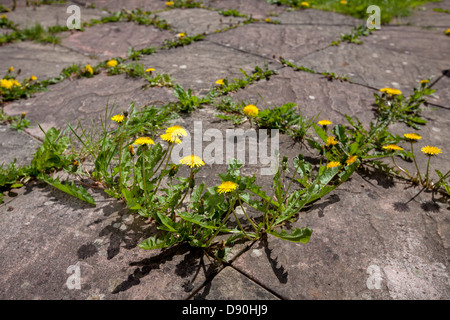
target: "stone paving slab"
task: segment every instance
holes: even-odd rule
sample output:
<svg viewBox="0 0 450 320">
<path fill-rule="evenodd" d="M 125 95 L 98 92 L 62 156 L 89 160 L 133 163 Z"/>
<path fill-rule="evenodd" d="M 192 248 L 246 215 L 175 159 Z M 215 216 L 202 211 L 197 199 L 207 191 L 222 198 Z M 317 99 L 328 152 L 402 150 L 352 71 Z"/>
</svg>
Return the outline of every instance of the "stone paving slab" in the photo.
<svg viewBox="0 0 450 320">
<path fill-rule="evenodd" d="M 241 68 L 245 71 L 251 73 L 257 65 L 263 67 L 265 62 L 269 62 L 269 68 L 273 69 L 279 67 L 279 64 L 264 59 L 260 57 L 245 53 L 223 46 L 206 41 L 199 41 L 188 46 L 171 49 L 166 51 L 143 57 L 140 62 L 149 67 L 155 68 L 157 72 L 162 72 L 172 75 L 176 82 L 186 89 L 190 88 L 194 90 L 208 90 L 213 87 L 218 79 L 228 78 L 230 82 L 234 78 L 244 78 L 243 74 L 238 70 Z"/>
<path fill-rule="evenodd" d="M 162 10 L 166 9 L 165 1 L 159 1 L 151 0 L 153 1 L 143 0 L 74 0 L 73 2 L 83 6 L 88 7 L 92 5 L 96 8 L 102 8 L 106 9 L 110 11 L 119 11 L 123 9 L 130 10 L 134 10 L 138 8 L 145 11 L 155 11 Z"/>
<path fill-rule="evenodd" d="M 276 16 L 282 12 L 287 8 L 283 6 L 277 6 L 268 4 L 266 0 L 206 0 L 208 1 L 203 1 L 204 5 L 210 8 L 221 10 L 236 10 L 243 14 L 250 16 L 255 19 L 262 19 L 273 16 Z"/>
<path fill-rule="evenodd" d="M 156 15 L 161 19 L 166 20 L 171 27 L 178 32 L 182 32 L 188 35 L 207 34 L 233 26 L 237 25 L 242 22 L 245 18 L 226 17 L 219 14 L 218 12 L 210 10 L 197 8 L 187 10 L 185 9 L 175 9 L 161 12 Z"/>
<path fill-rule="evenodd" d="M 289 24 L 322 25 L 326 25 L 345 26 L 349 25 L 354 27 L 365 24 L 364 20 L 359 19 L 349 16 L 333 12 L 317 10 L 313 9 L 308 9 L 306 10 L 290 11 L 282 12 L 279 16 L 274 18 L 274 20 L 279 21 L 283 24 Z"/>
<path fill-rule="evenodd" d="M 439 8 L 447 10 L 450 10 L 450 0 L 444 0 L 437 2 L 431 2 L 423 5 L 417 8 L 411 15 L 407 17 L 403 17 L 395 18 L 390 23 L 394 24 L 411 25 L 434 29 L 438 31 L 443 32 L 448 29 L 449 25 L 449 17 L 448 13 L 438 12 L 434 11 L 433 8 Z"/>
<path fill-rule="evenodd" d="M 349 26 L 284 25 L 280 25 L 264 23 L 249 24 L 226 32 L 208 36 L 208 40 L 217 43 L 251 53 L 270 58 L 282 56 L 284 58 L 290 60 L 298 60 L 321 49 L 329 47 L 333 41 L 339 39 L 341 33 L 348 33 L 352 28 Z"/>
<path fill-rule="evenodd" d="M 97 25 L 86 29 L 84 32 L 76 32 L 71 34 L 67 34 L 62 40 L 61 45 L 86 55 L 95 56 L 102 60 L 117 57 L 126 58 L 131 47 L 138 50 L 148 47 L 160 47 L 165 39 L 172 39 L 173 35 L 168 31 L 164 30 L 160 30 L 152 26 L 145 26 L 136 24 L 132 22 L 119 22 L 117 23 L 110 23 Z"/>
<path fill-rule="evenodd" d="M 0 55 L 5 58 L 0 60 L 0 68 L 2 76 L 12 65 L 17 70 L 21 69 L 21 74 L 17 77 L 20 81 L 33 75 L 39 80 L 48 79 L 59 76 L 62 70 L 74 64 L 84 65 L 88 63 L 93 63 L 90 58 L 58 45 L 47 45 L 26 41 L 5 45 L 0 47 Z"/>
<path fill-rule="evenodd" d="M 200 286 L 210 274 L 216 271 L 216 265 L 212 263 L 197 250 L 191 250 L 185 245 L 164 250 L 146 251 L 136 247 L 139 242 L 155 233 L 155 226 L 144 224 L 144 219 L 138 216 L 129 214 L 123 205 L 96 191 L 92 192 L 97 202 L 97 207 L 92 207 L 49 186 L 39 185 L 28 185 L 26 193 L 0 206 L 0 224 L 3 234 L 9 234 L 0 240 L 0 265 L 2 270 L 0 295 L 2 299 L 133 299 L 186 299 L 191 291 Z M 70 290 L 67 285 L 68 278 L 74 273 L 67 268 L 76 265 L 80 266 L 81 288 Z M 15 230 L 13 235 L 8 230 Z"/>
<path fill-rule="evenodd" d="M 325 118 L 335 123 L 347 123 L 345 119 L 345 114 L 358 117 L 364 122 L 369 122 L 373 119 L 374 115 L 372 108 L 374 101 L 373 94 L 374 90 L 355 84 L 348 83 L 337 80 L 330 81 L 322 75 L 313 74 L 306 72 L 298 72 L 289 67 L 285 67 L 278 71 L 278 74 L 271 77 L 269 81 L 260 81 L 255 84 L 230 95 L 234 101 L 238 102 L 243 101 L 248 104 L 254 104 L 262 109 L 280 107 L 284 104 L 289 103 L 296 103 L 300 108 L 301 114 L 310 118 L 314 118 L 320 113 L 320 119 Z"/>
<path fill-rule="evenodd" d="M 20 28 L 32 27 L 38 23 L 44 27 L 57 26 L 55 25 L 66 26 L 66 21 L 73 13 L 67 13 L 67 8 L 76 3 L 68 1 L 66 4 L 55 4 L 49 5 L 33 6 L 18 8 L 14 11 L 6 13 L 8 19 L 19 25 Z M 110 14 L 108 12 L 89 8 L 79 8 L 81 9 L 80 13 L 81 23 L 88 22 L 92 19 L 99 19 Z M 17 2 L 23 2 L 22 0 Z"/>
<path fill-rule="evenodd" d="M 277 297 L 231 267 L 227 267 L 221 271 L 210 283 L 208 283 L 192 298 L 196 300 L 279 300 Z"/>
<path fill-rule="evenodd" d="M 448 108 L 446 109 L 450 109 L 450 93 L 448 89 L 450 86 L 450 71 L 449 73 L 441 78 L 435 85 L 431 88 L 437 91 L 431 96 L 427 98 L 427 101 L 431 103 L 439 105 Z"/>
<path fill-rule="evenodd" d="M 158 105 L 166 103 L 174 99 L 172 91 L 166 88 L 155 87 L 141 90 L 146 83 L 143 79 L 129 79 L 125 75 L 111 76 L 102 73 L 91 78 L 82 78 L 71 81 L 67 80 L 50 87 L 48 92 L 37 93 L 33 98 L 14 102 L 5 106 L 5 113 L 11 115 L 27 112 L 27 117 L 31 122 L 32 127 L 25 130 L 36 137 L 43 137 L 43 133 L 36 124 L 37 120 L 46 131 L 53 126 L 60 128 L 65 128 L 68 122 L 75 126 L 79 120 L 85 125 L 90 125 L 91 121 L 104 116 L 106 107 L 114 108 L 114 112 L 120 112 L 128 109 L 133 100 L 138 108 L 148 105 Z"/>
<path fill-rule="evenodd" d="M 442 64 L 434 60 L 425 60 L 422 58 L 389 50 L 368 44 L 359 45 L 343 43 L 338 46 L 333 46 L 319 52 L 311 54 L 308 56 L 295 62 L 295 64 L 313 69 L 317 72 L 332 72 L 338 75 L 346 75 L 354 82 L 374 88 L 394 87 L 408 94 L 412 93 L 412 88 L 417 86 L 420 80 L 441 75 L 442 69 Z"/>
<path fill-rule="evenodd" d="M 443 70 L 450 67 L 450 42 L 447 36 L 442 33 L 439 33 L 421 28 L 409 26 L 383 26 L 381 29 L 375 32 L 371 36 L 362 38 L 363 41 L 372 47 L 382 48 L 390 50 L 395 52 L 413 56 L 426 60 L 434 60 L 439 62 L 439 67 Z"/>
<path fill-rule="evenodd" d="M 448 267 L 449 241 L 448 225 L 444 221 L 449 218 L 448 204 L 439 202 L 434 203 L 429 200 L 429 194 L 422 194 L 410 201 L 420 190 L 379 176 L 360 176 L 356 174 L 352 177 L 352 181 L 316 203 L 306 212 L 300 212 L 298 221 L 292 227 L 301 227 L 308 226 L 314 230 L 309 244 L 294 244 L 269 235 L 267 244 L 263 241 L 256 244 L 233 264 L 235 268 L 272 290 L 285 299 L 408 299 L 448 299 L 450 294 Z"/>
<path fill-rule="evenodd" d="M 0 125 L 0 148 L 2 151 L 0 155 L 0 164 L 4 164 L 4 169 L 8 163 L 12 163 L 16 158 L 16 166 L 29 165 L 37 148 L 40 146 L 40 142 L 24 132 L 20 132 L 5 125 Z"/>
</svg>

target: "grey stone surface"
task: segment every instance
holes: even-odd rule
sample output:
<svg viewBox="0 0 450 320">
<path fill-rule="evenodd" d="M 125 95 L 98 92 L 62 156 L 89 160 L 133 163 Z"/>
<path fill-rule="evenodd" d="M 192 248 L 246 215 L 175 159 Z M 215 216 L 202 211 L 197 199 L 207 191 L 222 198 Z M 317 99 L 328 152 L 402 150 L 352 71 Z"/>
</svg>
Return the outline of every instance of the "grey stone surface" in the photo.
<svg viewBox="0 0 450 320">
<path fill-rule="evenodd" d="M 208 36 L 208 40 L 227 46 L 269 58 L 282 56 L 283 58 L 293 60 L 298 60 L 321 49 L 329 47 L 333 41 L 339 39 L 340 33 L 347 33 L 353 28 L 349 26 L 303 25 L 279 25 L 273 24 L 261 23 L 259 24 L 250 24 L 224 33 L 220 33 Z"/>
<path fill-rule="evenodd" d="M 36 94 L 32 99 L 15 101 L 5 107 L 5 112 L 10 115 L 20 114 L 27 111 L 27 117 L 32 123 L 32 127 L 27 129 L 28 133 L 41 138 L 43 134 L 36 124 L 37 120 L 45 131 L 54 126 L 58 128 L 65 128 L 68 121 L 75 126 L 79 119 L 83 125 L 90 125 L 92 120 L 96 120 L 100 117 L 104 117 L 106 107 L 108 106 L 110 111 L 113 107 L 115 114 L 128 109 L 133 100 L 138 108 L 147 105 L 159 105 L 174 99 L 171 89 L 157 87 L 144 90 L 141 88 L 147 83 L 143 80 L 127 79 L 125 75 L 111 76 L 103 74 L 90 78 L 82 78 L 71 81 L 64 81 L 53 86 L 49 87 L 49 91 Z"/>
<path fill-rule="evenodd" d="M 247 72 L 253 71 L 256 65 L 263 67 L 265 62 L 270 62 L 264 59 L 260 57 L 245 53 L 206 41 L 199 41 L 188 46 L 175 48 L 170 50 L 143 57 L 141 61 L 144 65 L 155 68 L 158 71 L 170 74 L 174 77 L 175 81 L 186 89 L 190 88 L 195 90 L 208 89 L 214 86 L 216 81 L 219 79 L 227 78 L 231 81 L 233 77 L 241 78 L 244 77 L 239 70 L 241 68 Z M 280 65 L 271 62 L 269 66 L 275 68 Z"/>
<path fill-rule="evenodd" d="M 166 20 L 171 27 L 178 32 L 182 32 L 188 35 L 205 34 L 211 33 L 239 24 L 244 20 L 243 18 L 225 17 L 214 11 L 200 8 L 187 9 L 175 9 L 161 12 L 156 15 L 161 19 Z"/>
<path fill-rule="evenodd" d="M 29 165 L 32 159 L 35 152 L 39 146 L 40 142 L 24 132 L 20 132 L 5 125 L 0 125 L 0 148 L 2 151 L 0 155 L 0 164 L 4 164 L 4 168 L 10 163 L 12 163 L 16 158 L 16 166 L 25 165 Z"/>
<path fill-rule="evenodd" d="M 391 51 L 416 57 L 426 61 L 430 60 L 437 61 L 439 67 L 442 70 L 450 68 L 450 58 L 448 52 L 450 52 L 450 42 L 448 38 L 445 34 L 417 27 L 395 26 L 385 26 L 368 37 L 364 37 L 362 40 L 372 47 L 387 49 Z"/>
<path fill-rule="evenodd" d="M 231 267 L 226 267 L 225 269 L 221 270 L 217 276 L 194 296 L 194 299 L 199 300 L 278 300 L 277 297 Z"/>
<path fill-rule="evenodd" d="M 439 105 L 447 108 L 448 110 L 450 107 L 450 93 L 448 89 L 450 86 L 450 70 L 446 73 L 440 78 L 439 79 L 437 83 L 433 85 L 432 89 L 436 90 L 436 92 L 431 96 L 427 98 L 427 101 L 431 103 Z"/>
<path fill-rule="evenodd" d="M 203 2 L 206 6 L 218 10 L 236 10 L 243 14 L 250 16 L 255 19 L 261 19 L 277 15 L 284 11 L 287 8 L 283 6 L 277 6 L 268 4 L 266 0 L 208 0 Z"/>
<path fill-rule="evenodd" d="M 292 227 L 309 227 L 314 230 L 311 239 L 308 244 L 295 244 L 270 236 L 267 242 L 262 241 L 254 246 L 234 263 L 235 267 L 286 299 L 341 299 L 345 300 L 362 299 L 448 299 L 450 293 L 448 285 L 448 225 L 443 223 L 450 213 L 445 202 L 430 202 L 428 194 L 422 194 L 412 199 L 419 192 L 419 188 L 412 188 L 397 181 L 390 181 L 376 175 L 363 175 L 355 174 L 351 182 L 316 203 L 307 212 L 300 212 L 298 221 Z"/>
<path fill-rule="evenodd" d="M 340 75 L 347 75 L 353 82 L 379 89 L 386 87 L 391 87 L 399 89 L 403 92 L 412 93 L 412 89 L 418 85 L 420 80 L 441 75 L 442 67 L 441 63 L 434 60 L 425 60 L 419 57 L 397 52 L 368 44 L 360 45 L 343 43 L 338 46 L 333 46 L 319 52 L 312 54 L 295 62 L 298 65 L 311 68 L 317 72 L 324 72 L 328 71 Z"/>
<path fill-rule="evenodd" d="M 39 80 L 48 79 L 59 76 L 63 69 L 74 64 L 84 65 L 88 63 L 92 63 L 93 60 L 83 55 L 58 45 L 45 45 L 26 41 L 28 42 L 21 42 L 8 44 L 0 47 L 0 55 L 5 58 L 0 60 L 0 70 L 5 73 L 11 65 L 17 70 L 21 69 L 21 74 L 17 77 L 20 81 L 33 75 Z"/>
<path fill-rule="evenodd" d="M 110 23 L 97 25 L 86 29 L 84 32 L 76 32 L 63 38 L 61 45 L 75 51 L 88 55 L 96 57 L 102 60 L 117 57 L 127 58 L 128 50 L 132 47 L 136 50 L 142 49 L 146 47 L 154 47 L 159 48 L 162 44 L 164 39 L 172 39 L 173 37 L 170 31 L 160 30 L 152 26 L 145 26 L 136 24 L 132 22 L 120 22 L 116 23 Z"/>
<path fill-rule="evenodd" d="M 413 25 L 437 30 L 443 32 L 448 29 L 449 22 L 449 18 L 448 13 L 434 11 L 433 8 L 439 8 L 447 10 L 450 10 L 450 1 L 445 0 L 438 2 L 430 2 L 420 6 L 408 17 L 402 17 L 394 18 L 390 23 L 394 24 Z"/>
<path fill-rule="evenodd" d="M 68 1 L 66 4 L 59 4 L 35 6 L 24 7 L 18 8 L 14 11 L 6 13 L 8 19 L 19 25 L 20 28 L 25 28 L 34 26 L 37 23 L 44 27 L 54 26 L 58 25 L 62 26 L 66 26 L 66 21 L 73 13 L 67 13 L 67 8 L 76 3 Z M 105 11 L 82 7 L 80 11 L 81 22 L 88 22 L 92 19 L 100 19 L 101 17 L 110 15 Z"/>
<path fill-rule="evenodd" d="M 136 246 L 139 242 L 156 233 L 155 225 L 147 225 L 142 217 L 129 213 L 123 205 L 97 190 L 90 190 L 96 200 L 97 206 L 86 204 L 49 186 L 32 184 L 27 186 L 25 194 L 15 197 L 11 202 L 7 198 L 5 204 L 0 205 L 0 227 L 3 234 L 14 229 L 14 233 L 0 239 L 0 264 L 2 271 L 0 278 L 1 287 L 0 296 L 4 300 L 17 299 L 75 299 L 79 300 L 92 299 L 147 299 L 170 300 L 187 298 L 191 291 L 199 287 L 209 275 L 216 271 L 216 265 L 203 256 L 201 250 L 191 250 L 185 246 L 174 247 L 167 250 L 145 251 Z M 68 289 L 75 272 L 70 266 L 79 266 L 80 288 Z"/>
<path fill-rule="evenodd" d="M 268 82 L 264 80 L 230 95 L 234 101 L 238 102 L 243 101 L 247 104 L 253 104 L 262 109 L 277 107 L 287 103 L 295 103 L 299 106 L 301 114 L 313 119 L 320 113 L 319 120 L 324 118 L 337 123 L 346 123 L 345 115 L 356 116 L 365 122 L 369 122 L 374 118 L 374 114 L 372 110 L 374 101 L 373 96 L 374 90 L 355 84 L 348 83 L 337 80 L 330 81 L 323 76 L 306 72 L 297 72 L 288 66 L 278 71 L 277 75 L 272 76 Z"/>
<path fill-rule="evenodd" d="M 324 25 L 333 25 L 337 26 L 344 25 L 357 26 L 362 25 L 366 22 L 363 20 L 333 12 L 322 11 L 313 9 L 306 9 L 308 10 L 291 11 L 282 13 L 277 17 L 273 19 L 279 21 L 283 24 L 289 24 Z"/>
<path fill-rule="evenodd" d="M 134 10 L 138 8 L 142 10 L 149 11 L 153 11 L 162 10 L 166 9 L 165 1 L 158 1 L 136 0 L 76 0 L 72 1 L 78 4 L 83 6 L 88 7 L 93 5 L 96 8 L 103 8 L 110 11 L 119 11 L 123 9 L 130 10 Z"/>
</svg>

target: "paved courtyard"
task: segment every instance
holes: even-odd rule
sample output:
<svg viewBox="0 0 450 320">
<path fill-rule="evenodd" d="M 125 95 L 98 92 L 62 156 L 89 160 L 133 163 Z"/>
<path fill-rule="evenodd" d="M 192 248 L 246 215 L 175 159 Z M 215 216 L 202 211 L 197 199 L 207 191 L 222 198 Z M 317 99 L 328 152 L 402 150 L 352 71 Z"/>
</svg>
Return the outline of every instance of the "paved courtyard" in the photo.
<svg viewBox="0 0 450 320">
<path fill-rule="evenodd" d="M 6 192 L 0 211 L 0 299 L 85 299 L 126 300 L 130 299 L 171 300 L 201 299 L 212 300 L 243 299 L 261 300 L 342 299 L 421 299 L 450 300 L 450 198 L 426 191 L 400 180 L 375 172 L 359 170 L 346 183 L 300 212 L 293 227 L 309 227 L 314 231 L 308 244 L 287 242 L 270 235 L 265 240 L 236 243 L 226 262 L 218 263 L 198 250 L 183 244 L 160 250 L 146 251 L 136 246 L 155 231 L 143 217 L 129 212 L 125 204 L 94 188 L 88 190 L 97 203 L 95 207 L 68 195 L 39 180 L 34 180 L 17 189 Z M 123 9 L 149 11 L 150 17 L 168 22 L 169 29 L 124 20 L 90 25 L 82 31 L 61 31 L 59 45 L 27 41 L 7 43 L 0 46 L 0 78 L 11 66 L 21 70 L 20 81 L 33 74 L 39 80 L 57 78 L 63 69 L 74 65 L 95 65 L 113 58 L 129 62 L 130 49 L 158 48 L 152 54 L 142 55 L 137 62 L 172 76 L 174 82 L 202 97 L 221 79 L 243 78 L 241 69 L 249 74 L 258 67 L 277 71 L 271 77 L 227 94 L 234 101 L 257 105 L 261 110 L 292 102 L 300 107 L 303 115 L 314 117 L 320 114 L 334 123 L 346 123 L 345 115 L 356 116 L 366 125 L 374 118 L 374 95 L 380 88 L 391 87 L 410 95 L 421 80 L 430 78 L 431 87 L 437 91 L 427 98 L 422 114 L 428 123 L 422 128 L 417 148 L 427 145 L 439 146 L 443 152 L 432 161 L 443 172 L 450 170 L 450 37 L 444 33 L 450 26 L 450 15 L 432 8 L 450 9 L 450 1 L 430 2 L 407 18 L 397 19 L 366 36 L 361 36 L 362 44 L 343 42 L 339 46 L 331 44 L 367 21 L 331 12 L 309 9 L 292 11 L 283 6 L 271 5 L 265 0 L 207 0 L 198 8 L 167 8 L 165 1 L 76 0 L 28 8 L 21 0 L 14 11 L 3 13 L 21 29 L 38 23 L 46 27 L 66 24 L 68 5 L 80 6 L 82 22 L 106 17 Z M 92 77 L 67 78 L 25 98 L 3 103 L 3 112 L 9 116 L 19 116 L 25 112 L 32 125 L 19 133 L 8 125 L 0 125 L 0 163 L 29 164 L 44 135 L 36 123 L 44 129 L 66 127 L 67 123 L 85 123 L 104 115 L 106 106 L 114 106 L 116 112 L 125 111 L 133 100 L 137 106 L 157 106 L 176 100 L 171 87 L 154 87 L 143 89 L 147 81 L 124 74 L 110 75 L 102 70 Z M 195 121 L 201 121 L 203 132 L 214 127 L 222 132 L 235 128 L 234 123 L 216 118 L 218 111 L 213 104 L 207 104 L 175 121 L 192 133 Z M 313 157 L 312 152 L 282 133 L 279 138 L 280 154 L 292 158 L 300 153 Z M 226 171 L 226 165 L 207 164 L 199 173 L 199 179 L 210 186 L 220 184 L 217 174 Z M 178 33 L 205 35 L 202 40 L 174 48 L 163 48 L 166 41 L 176 39 Z M 67 285 L 69 266 L 79 266 L 81 289 L 70 289 Z M 396 122 L 390 129 L 397 134 L 405 133 L 406 126 Z M 259 173 L 258 165 L 244 165 L 243 173 Z M 226 16 L 220 13 L 227 9 L 237 10 L 243 16 Z M 271 188 L 271 177 L 258 176 L 266 188 Z M 348 80 L 330 79 L 322 74 L 327 72 Z M 0 4 L 11 8 L 12 1 L 0 0 Z M 246 121 L 238 127 L 248 129 L 251 125 Z M 0 32 L 13 32 L 3 27 Z M 304 68 L 298 70 L 287 63 Z M 245 15 L 253 18 L 248 24 Z"/>
</svg>

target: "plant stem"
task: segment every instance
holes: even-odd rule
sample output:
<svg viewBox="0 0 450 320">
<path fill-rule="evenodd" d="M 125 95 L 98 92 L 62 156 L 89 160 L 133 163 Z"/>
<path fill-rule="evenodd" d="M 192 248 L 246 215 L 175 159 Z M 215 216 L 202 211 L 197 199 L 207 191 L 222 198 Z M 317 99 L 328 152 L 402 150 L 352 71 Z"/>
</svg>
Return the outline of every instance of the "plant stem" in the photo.
<svg viewBox="0 0 450 320">
<path fill-rule="evenodd" d="M 221 224 L 217 230 L 214 234 L 208 241 L 206 244 L 206 247 L 208 247 L 211 241 L 215 238 L 222 228 L 225 223 L 228 219 L 232 211 L 232 209 L 236 201 L 234 198 L 232 203 L 230 203 L 230 207 L 226 215 Z"/>
<path fill-rule="evenodd" d="M 142 158 L 142 179 L 144 191 L 145 200 L 145 204 L 148 204 L 148 198 L 146 182 L 145 173 L 145 152 L 146 148 L 145 146 L 143 151 Z"/>
<path fill-rule="evenodd" d="M 150 202 L 153 198 L 153 197 L 157 192 L 159 188 L 160 184 L 162 180 L 162 177 L 161 177 L 158 182 L 158 184 L 154 191 L 154 193 L 153 191 L 150 198 Z M 173 144 L 171 149 L 170 147 L 170 151 L 169 156 L 166 162 L 165 166 L 163 170 L 164 172 L 167 168 L 167 166 L 170 160 L 170 158 L 173 148 L 174 145 Z M 152 176 L 157 172 L 155 171 Z M 160 165 L 158 168 L 159 169 Z"/>
<path fill-rule="evenodd" d="M 238 197 L 238 200 L 241 208 L 244 214 L 247 219 L 252 225 L 255 230 L 255 232 L 259 233 L 258 232 L 258 228 L 254 223 L 249 217 L 246 213 L 246 212 L 243 207 L 242 203 L 240 199 L 240 197 Z"/>
<path fill-rule="evenodd" d="M 123 144 L 122 134 L 120 135 L 119 150 L 119 192 L 122 188 L 122 142 Z"/>
<path fill-rule="evenodd" d="M 245 237 L 249 239 L 250 240 L 252 240 L 247 234 L 244 230 L 241 224 L 239 219 L 236 214 L 233 207 L 231 207 L 231 209 L 236 220 L 239 226 Z"/>
<path fill-rule="evenodd" d="M 420 183 L 423 184 L 422 177 L 418 166 L 416 160 L 414 153 L 413 146 L 413 141 L 409 142 L 411 143 L 411 151 L 413 155 L 413 159 L 417 172 L 417 174 L 419 178 Z"/>
<path fill-rule="evenodd" d="M 426 185 L 424 186 L 428 187 L 429 183 L 429 166 L 431 158 L 431 154 L 430 156 L 429 154 L 428 159 L 429 157 L 427 165 L 426 178 Z"/>
<path fill-rule="evenodd" d="M 402 168 L 397 165 L 395 161 L 394 156 L 390 157 L 392 158 L 394 164 L 400 171 L 404 173 L 411 179 L 413 178 Z"/>
</svg>

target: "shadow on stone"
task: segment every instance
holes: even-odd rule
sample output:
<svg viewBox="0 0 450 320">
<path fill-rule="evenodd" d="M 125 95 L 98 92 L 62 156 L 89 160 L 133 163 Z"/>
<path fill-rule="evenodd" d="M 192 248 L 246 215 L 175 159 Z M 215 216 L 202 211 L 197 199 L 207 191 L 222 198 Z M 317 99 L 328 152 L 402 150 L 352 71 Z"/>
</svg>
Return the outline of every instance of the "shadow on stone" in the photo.
<svg viewBox="0 0 450 320">
<path fill-rule="evenodd" d="M 194 288 L 193 283 L 200 272 L 203 268 L 207 278 L 210 278 L 213 274 L 217 273 L 215 266 L 213 265 L 208 268 L 206 268 L 203 258 L 204 258 L 203 250 L 199 248 L 193 248 L 186 244 L 179 244 L 164 250 L 156 256 L 139 261 L 130 263 L 130 266 L 139 266 L 132 274 L 128 276 L 128 279 L 115 288 L 112 293 L 116 294 L 122 291 L 125 291 L 135 286 L 140 284 L 140 279 L 150 274 L 152 270 L 160 269 L 166 262 L 172 261 L 175 256 L 188 253 L 180 263 L 175 267 L 175 274 L 183 278 L 187 277 L 194 274 L 193 278 L 183 284 L 184 292 L 191 292 Z"/>
<path fill-rule="evenodd" d="M 436 213 L 440 211 L 440 208 L 438 204 L 432 201 L 428 201 L 421 203 L 421 208 L 426 212 L 432 212 Z"/>
<path fill-rule="evenodd" d="M 288 279 L 288 271 L 285 271 L 285 269 L 282 265 L 278 267 L 278 258 L 273 258 L 272 255 L 272 249 L 269 249 L 268 242 L 266 234 L 262 239 L 259 247 L 263 246 L 271 267 L 275 275 L 278 279 L 280 283 L 285 284 L 287 283 Z"/>
<path fill-rule="evenodd" d="M 371 182 L 368 180 L 376 180 L 377 184 L 378 185 L 386 189 L 387 189 L 391 188 L 395 186 L 394 182 L 394 178 L 390 175 L 388 175 L 377 169 L 371 170 L 367 168 L 363 167 L 356 172 L 360 175 L 360 177 L 363 179 L 367 182 L 374 186 L 376 186 Z"/>
<path fill-rule="evenodd" d="M 91 257 L 97 253 L 98 251 L 94 244 L 90 243 L 82 246 L 78 249 L 77 254 L 78 258 L 83 260 L 87 258 Z"/>
<path fill-rule="evenodd" d="M 394 210 L 397 212 L 409 212 L 410 210 L 410 209 L 407 202 L 397 202 L 393 203 Z"/>
<path fill-rule="evenodd" d="M 318 217 L 322 218 L 323 216 L 324 218 L 324 210 L 327 206 L 331 205 L 340 201 L 340 197 L 338 195 L 334 194 L 328 197 L 325 202 L 318 204 L 314 204 L 307 208 L 304 208 L 305 211 L 309 211 L 311 210 L 318 209 Z"/>
</svg>

